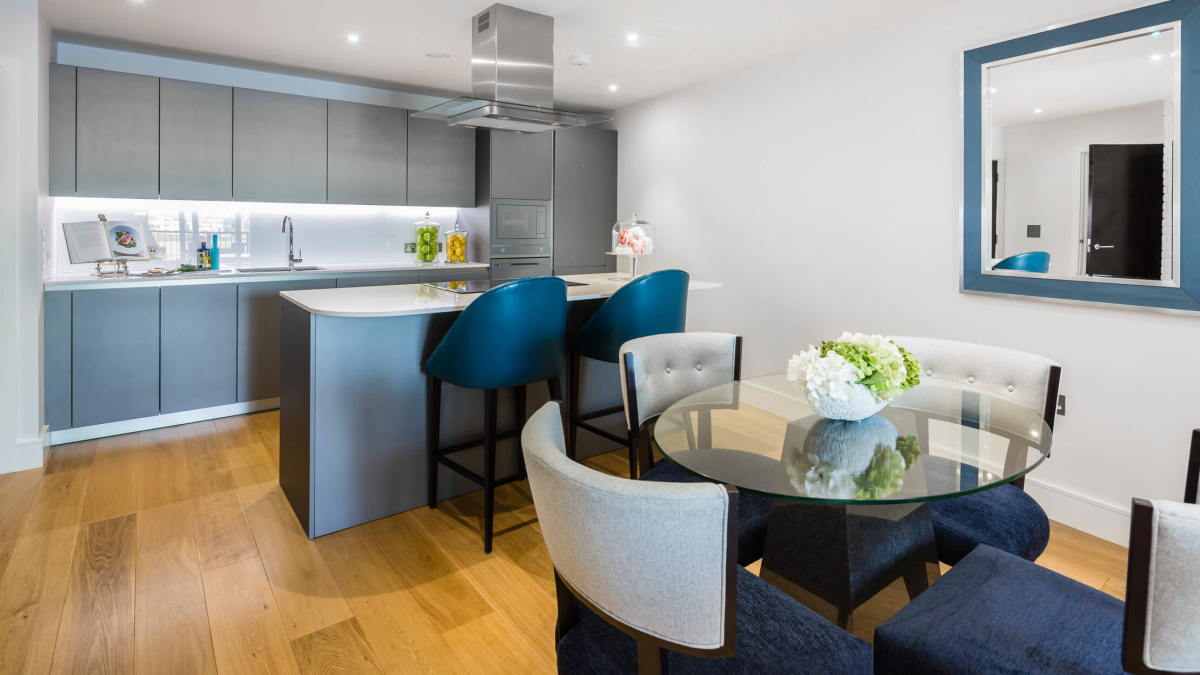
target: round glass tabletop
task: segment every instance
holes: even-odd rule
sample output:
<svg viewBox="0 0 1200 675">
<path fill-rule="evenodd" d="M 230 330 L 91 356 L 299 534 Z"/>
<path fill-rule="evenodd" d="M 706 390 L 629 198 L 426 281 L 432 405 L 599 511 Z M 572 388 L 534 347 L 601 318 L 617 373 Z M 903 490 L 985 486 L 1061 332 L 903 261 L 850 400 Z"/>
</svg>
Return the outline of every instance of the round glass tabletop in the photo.
<svg viewBox="0 0 1200 675">
<path fill-rule="evenodd" d="M 705 479 L 776 498 L 827 504 L 876 504 L 926 502 L 978 492 L 1017 479 L 1038 466 L 1049 453 L 1053 434 L 1038 414 L 1002 396 L 969 385 L 930 379 L 901 395 L 878 414 L 858 422 L 829 421 L 816 415 L 801 392 L 779 374 L 730 383 L 684 398 L 661 414 L 654 428 L 654 441 L 668 460 Z"/>
</svg>

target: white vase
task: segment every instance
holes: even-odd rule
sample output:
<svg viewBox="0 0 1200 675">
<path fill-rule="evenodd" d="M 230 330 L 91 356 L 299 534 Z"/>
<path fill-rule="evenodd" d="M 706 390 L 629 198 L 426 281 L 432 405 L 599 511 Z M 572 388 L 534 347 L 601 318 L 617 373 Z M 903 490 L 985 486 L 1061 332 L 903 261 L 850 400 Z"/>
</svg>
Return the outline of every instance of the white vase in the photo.
<svg viewBox="0 0 1200 675">
<path fill-rule="evenodd" d="M 822 417 L 835 420 L 855 421 L 867 418 L 877 413 L 885 407 L 888 403 L 877 401 L 869 389 L 862 385 L 857 385 L 852 388 L 852 394 L 847 399 L 839 399 L 828 396 L 818 397 L 814 401 L 812 397 L 808 400 L 816 413 Z"/>
</svg>

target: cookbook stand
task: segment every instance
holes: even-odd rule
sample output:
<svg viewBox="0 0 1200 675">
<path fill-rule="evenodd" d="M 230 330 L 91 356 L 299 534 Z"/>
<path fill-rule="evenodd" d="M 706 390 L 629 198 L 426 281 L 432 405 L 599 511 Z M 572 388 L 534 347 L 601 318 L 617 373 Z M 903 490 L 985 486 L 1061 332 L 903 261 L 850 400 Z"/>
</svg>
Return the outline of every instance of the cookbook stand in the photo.
<svg viewBox="0 0 1200 675">
<path fill-rule="evenodd" d="M 130 275 L 128 267 L 128 262 L 124 260 L 118 260 L 116 261 L 109 261 L 97 262 L 95 272 L 92 274 L 99 277 L 126 277 Z M 111 269 L 104 269 L 101 265 L 110 265 Z"/>
</svg>

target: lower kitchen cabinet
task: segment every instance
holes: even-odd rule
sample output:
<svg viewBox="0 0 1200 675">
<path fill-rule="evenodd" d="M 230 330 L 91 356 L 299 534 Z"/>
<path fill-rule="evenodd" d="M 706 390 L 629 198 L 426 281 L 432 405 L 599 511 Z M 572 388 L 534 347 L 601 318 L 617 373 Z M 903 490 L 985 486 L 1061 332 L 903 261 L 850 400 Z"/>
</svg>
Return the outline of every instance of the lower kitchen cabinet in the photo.
<svg viewBox="0 0 1200 675">
<path fill-rule="evenodd" d="M 161 304 L 160 409 L 164 414 L 231 404 L 237 402 L 238 302 L 237 286 L 232 284 L 210 284 L 161 288 Z"/>
<path fill-rule="evenodd" d="M 71 428 L 71 390 L 72 384 L 71 363 L 72 335 L 71 327 L 72 293 L 60 293 L 45 294 L 43 335 L 44 339 L 43 361 L 44 371 L 44 407 L 45 421 L 51 432 Z"/>
<path fill-rule="evenodd" d="M 152 416 L 159 414 L 159 323 L 160 319 L 159 288 L 77 291 L 71 293 L 71 425 L 81 427 Z"/>
<path fill-rule="evenodd" d="M 281 292 L 335 287 L 336 280 L 331 277 L 326 279 L 271 282 L 241 283 L 237 285 L 237 402 L 248 402 L 279 397 L 281 328 L 281 302 L 286 302 L 279 296 Z"/>
</svg>

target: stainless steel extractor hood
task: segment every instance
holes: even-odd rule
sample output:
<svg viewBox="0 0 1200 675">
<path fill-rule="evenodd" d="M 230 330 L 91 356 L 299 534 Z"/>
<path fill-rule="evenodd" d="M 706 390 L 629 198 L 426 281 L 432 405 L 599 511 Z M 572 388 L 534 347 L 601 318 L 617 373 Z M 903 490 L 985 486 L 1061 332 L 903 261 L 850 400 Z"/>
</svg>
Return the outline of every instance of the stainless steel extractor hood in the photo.
<svg viewBox="0 0 1200 675">
<path fill-rule="evenodd" d="M 610 120 L 607 116 L 557 110 L 553 106 L 554 67 L 553 62 L 553 18 L 496 3 L 472 18 L 472 96 L 454 99 L 420 112 L 412 113 L 414 117 L 446 120 L 447 124 L 528 133 L 587 125 Z"/>
</svg>

